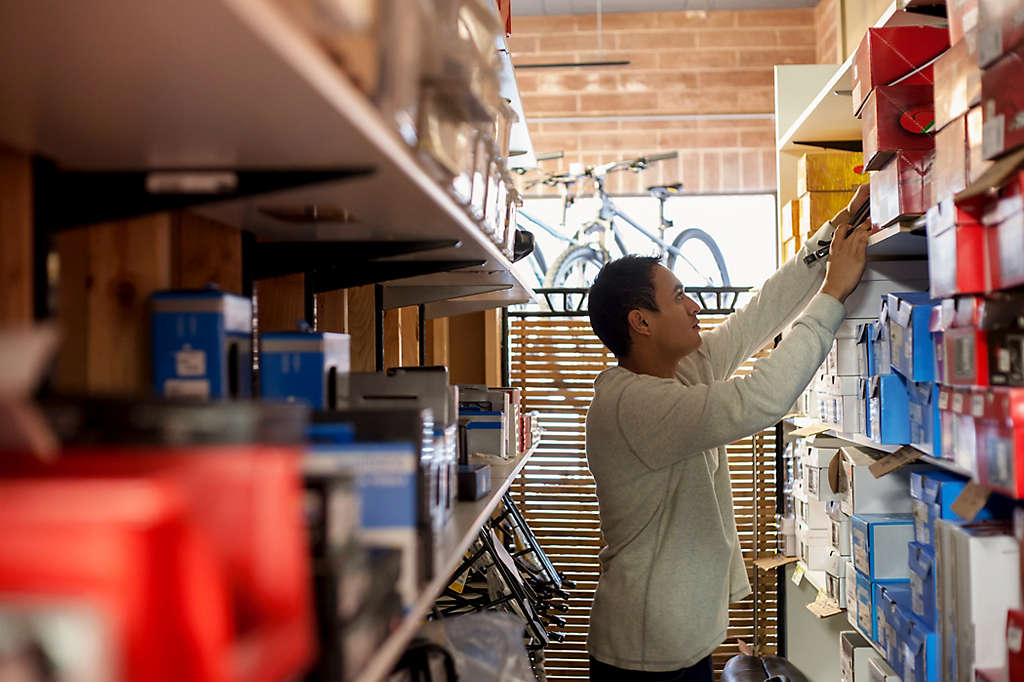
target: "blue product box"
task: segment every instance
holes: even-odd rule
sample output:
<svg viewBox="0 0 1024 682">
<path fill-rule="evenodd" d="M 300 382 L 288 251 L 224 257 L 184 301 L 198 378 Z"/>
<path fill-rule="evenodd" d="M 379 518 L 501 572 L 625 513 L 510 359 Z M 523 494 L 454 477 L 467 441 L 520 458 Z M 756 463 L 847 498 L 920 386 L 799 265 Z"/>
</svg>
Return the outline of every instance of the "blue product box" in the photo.
<svg viewBox="0 0 1024 682">
<path fill-rule="evenodd" d="M 874 582 L 905 581 L 909 579 L 908 553 L 908 544 L 914 537 L 913 514 L 864 514 L 852 516 L 851 523 L 853 559 L 856 569 Z"/>
<path fill-rule="evenodd" d="M 883 295 L 881 299 L 880 309 L 878 322 L 874 323 L 872 346 L 874 362 L 874 366 L 871 376 L 886 375 L 892 372 L 890 357 L 890 339 L 888 312 L 888 295 Z"/>
<path fill-rule="evenodd" d="M 917 382 L 927 382 L 934 381 L 934 352 L 930 329 L 932 307 L 937 303 L 925 292 L 905 292 L 888 294 L 888 306 L 890 345 L 890 360 L 893 367 L 909 380 Z"/>
<path fill-rule="evenodd" d="M 930 382 L 908 382 L 908 408 L 910 423 L 910 444 L 916 448 L 932 456 L 941 456 L 942 449 L 941 436 L 941 420 L 939 415 L 938 402 L 939 386 Z"/>
<path fill-rule="evenodd" d="M 895 373 L 871 377 L 868 389 L 868 411 L 867 424 L 869 428 L 868 438 L 879 444 L 908 444 L 910 439 L 909 398 L 906 381 L 903 377 Z"/>
<path fill-rule="evenodd" d="M 419 457 L 412 443 L 346 443 L 347 438 L 341 433 L 337 443 L 323 442 L 311 444 L 303 463 L 303 471 L 308 477 L 343 473 L 354 477 L 360 502 L 360 517 L 357 534 L 364 546 L 398 549 L 402 553 L 399 586 L 403 606 L 407 608 L 414 603 L 426 572 L 423 565 L 419 521 Z M 328 433 L 318 433 L 318 438 L 324 441 L 332 440 Z"/>
<path fill-rule="evenodd" d="M 936 629 L 936 573 L 935 556 L 933 548 L 913 541 L 909 546 L 909 564 L 911 571 L 910 581 L 912 598 L 911 603 L 912 611 L 918 619 L 930 629 Z"/>
<path fill-rule="evenodd" d="M 904 639 L 902 667 L 892 666 L 902 674 L 902 682 L 938 682 L 939 676 L 938 638 L 934 630 L 912 616 Z"/>
<path fill-rule="evenodd" d="M 337 407 L 339 397 L 344 397 L 348 392 L 346 386 L 350 369 L 350 336 L 346 334 L 323 332 L 269 332 L 261 335 L 260 362 L 260 380 L 261 398 L 291 401 L 304 401 L 315 409 L 333 409 Z"/>
<path fill-rule="evenodd" d="M 157 292 L 152 295 L 152 334 L 154 391 L 159 396 L 207 399 L 234 399 L 252 397 L 251 299 L 213 289 Z"/>
<path fill-rule="evenodd" d="M 858 373 L 861 378 L 867 378 L 875 375 L 875 355 L 873 342 L 874 338 L 874 331 L 877 323 L 873 322 L 868 322 L 858 326 L 857 335 L 858 361 Z"/>
<path fill-rule="evenodd" d="M 903 620 L 896 609 L 897 605 L 903 606 L 909 610 L 911 594 L 908 582 L 890 583 L 882 583 L 876 582 L 872 584 L 874 599 L 875 617 L 878 636 L 877 643 L 886 653 L 887 660 L 899 655 L 902 645 L 904 626 Z"/>
<path fill-rule="evenodd" d="M 871 383 L 870 378 L 858 378 L 858 425 L 858 433 L 862 434 L 866 436 L 870 433 L 870 418 L 869 391 Z"/>
<path fill-rule="evenodd" d="M 870 579 L 856 570 L 856 586 L 855 590 L 856 602 L 857 625 L 864 634 L 870 637 L 873 641 L 878 642 L 877 622 L 875 618 L 874 605 L 874 587 Z"/>
</svg>

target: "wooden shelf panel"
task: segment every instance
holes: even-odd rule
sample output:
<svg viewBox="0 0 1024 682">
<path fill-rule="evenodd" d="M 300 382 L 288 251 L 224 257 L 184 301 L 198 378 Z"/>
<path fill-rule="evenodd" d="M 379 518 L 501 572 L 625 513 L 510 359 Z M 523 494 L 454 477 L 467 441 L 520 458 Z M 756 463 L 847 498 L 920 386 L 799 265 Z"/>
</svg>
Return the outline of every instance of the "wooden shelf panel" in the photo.
<svg viewBox="0 0 1024 682">
<path fill-rule="evenodd" d="M 453 519 L 443 529 L 435 544 L 435 576 L 423 590 L 414 605 L 404 617 L 400 626 L 379 648 L 377 653 L 357 678 L 357 682 L 374 682 L 385 679 L 389 672 L 419 628 L 423 618 L 433 605 L 437 597 L 447 585 L 452 573 L 462 560 L 480 528 L 490 515 L 534 452 L 535 448 L 506 463 L 492 465 L 492 489 L 489 495 L 475 502 L 459 502 L 456 506 Z"/>
</svg>

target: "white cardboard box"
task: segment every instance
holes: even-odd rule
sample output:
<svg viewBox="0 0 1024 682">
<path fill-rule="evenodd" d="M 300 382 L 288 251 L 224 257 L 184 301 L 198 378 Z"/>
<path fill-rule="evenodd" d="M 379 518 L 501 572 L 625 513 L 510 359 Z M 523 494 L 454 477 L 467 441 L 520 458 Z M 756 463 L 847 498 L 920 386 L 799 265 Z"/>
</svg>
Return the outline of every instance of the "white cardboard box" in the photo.
<svg viewBox="0 0 1024 682">
<path fill-rule="evenodd" d="M 869 467 L 876 460 L 869 455 L 870 450 L 854 446 L 843 447 L 842 475 L 840 482 L 842 493 L 840 498 L 842 511 L 848 515 L 876 513 L 912 513 L 912 499 L 909 495 L 909 476 L 912 469 L 906 466 L 878 479 L 869 471 Z"/>
<path fill-rule="evenodd" d="M 851 529 L 849 516 L 842 514 L 842 519 L 837 521 L 834 517 L 829 516 L 830 534 L 830 540 L 832 548 L 836 550 L 840 555 L 849 558 L 851 555 Z"/>
<path fill-rule="evenodd" d="M 826 511 L 826 503 L 810 499 L 804 500 L 796 499 L 796 516 L 798 523 L 803 523 L 808 529 L 828 531 L 829 527 L 830 521 Z"/>
<path fill-rule="evenodd" d="M 900 678 L 886 662 L 879 656 L 876 653 L 873 657 L 869 657 L 867 666 L 868 670 L 868 676 L 867 678 L 869 682 L 901 682 Z"/>
<path fill-rule="evenodd" d="M 842 682 L 866 682 L 868 678 L 868 660 L 874 653 L 872 646 L 858 631 L 842 631 L 839 636 L 840 644 L 840 654 L 841 678 Z"/>
<path fill-rule="evenodd" d="M 826 565 L 826 558 L 829 547 L 828 540 L 828 529 L 813 529 L 798 521 L 797 531 L 798 556 L 806 566 L 807 570 L 824 570 Z"/>
<path fill-rule="evenodd" d="M 825 577 L 826 579 L 826 594 L 837 603 L 840 608 L 846 608 L 846 589 L 847 579 L 845 558 L 840 555 L 833 549 L 829 549 L 826 559 Z"/>
</svg>

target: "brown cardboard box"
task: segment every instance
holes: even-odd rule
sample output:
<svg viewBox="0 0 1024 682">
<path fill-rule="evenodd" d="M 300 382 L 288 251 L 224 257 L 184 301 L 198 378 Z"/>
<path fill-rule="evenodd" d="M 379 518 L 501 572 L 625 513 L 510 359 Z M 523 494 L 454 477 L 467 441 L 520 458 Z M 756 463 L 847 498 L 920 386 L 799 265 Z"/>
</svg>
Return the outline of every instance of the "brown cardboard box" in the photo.
<svg viewBox="0 0 1024 682">
<path fill-rule="evenodd" d="M 800 242 L 798 237 L 792 237 L 791 239 L 785 240 L 781 243 L 781 261 L 784 263 L 792 258 L 800 247 Z"/>
<path fill-rule="evenodd" d="M 805 241 L 818 230 L 823 223 L 834 217 L 836 213 L 845 207 L 853 195 L 852 191 L 827 191 L 823 192 L 807 192 L 800 196 L 800 233 Z"/>
<path fill-rule="evenodd" d="M 863 158 L 859 152 L 838 152 L 811 153 L 805 154 L 798 160 L 797 192 L 798 196 L 810 191 L 846 191 L 856 189 L 856 187 L 869 181 L 869 175 L 858 172 L 863 167 Z"/>
</svg>

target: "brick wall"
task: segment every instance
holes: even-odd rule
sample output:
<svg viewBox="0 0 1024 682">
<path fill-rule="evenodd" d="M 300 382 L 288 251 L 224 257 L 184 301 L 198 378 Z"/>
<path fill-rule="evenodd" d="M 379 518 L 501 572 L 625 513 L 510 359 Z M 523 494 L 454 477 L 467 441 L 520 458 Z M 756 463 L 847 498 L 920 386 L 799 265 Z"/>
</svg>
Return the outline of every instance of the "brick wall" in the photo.
<svg viewBox="0 0 1024 682">
<path fill-rule="evenodd" d="M 773 64 L 816 62 L 817 53 L 815 9 L 793 10 L 617 13 L 602 16 L 602 52 L 599 56 L 596 15 L 514 17 L 511 44 L 514 64 L 608 60 L 629 60 L 630 66 L 614 67 L 518 70 L 517 77 L 536 152 L 565 151 L 564 160 L 544 163 L 545 170 L 564 167 L 571 161 L 594 164 L 657 151 L 679 151 L 679 160 L 660 163 L 641 174 L 617 174 L 608 185 L 613 192 L 641 192 L 646 185 L 682 181 L 689 192 L 709 193 L 775 191 L 774 121 L 770 118 L 679 120 L 636 120 L 636 116 L 765 114 L 774 111 Z M 605 117 L 612 120 L 552 122 L 547 118 Z"/>
<path fill-rule="evenodd" d="M 814 11 L 814 22 L 816 38 L 816 61 L 823 64 L 834 63 L 839 63 L 844 59 L 840 54 L 839 43 L 838 19 L 840 10 L 838 0 L 820 0 Z"/>
</svg>

